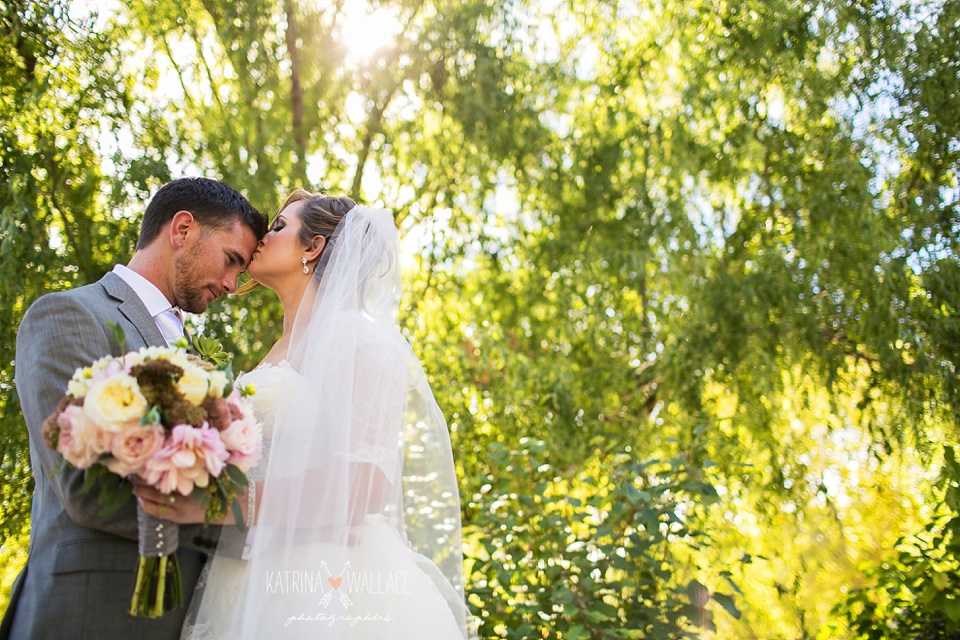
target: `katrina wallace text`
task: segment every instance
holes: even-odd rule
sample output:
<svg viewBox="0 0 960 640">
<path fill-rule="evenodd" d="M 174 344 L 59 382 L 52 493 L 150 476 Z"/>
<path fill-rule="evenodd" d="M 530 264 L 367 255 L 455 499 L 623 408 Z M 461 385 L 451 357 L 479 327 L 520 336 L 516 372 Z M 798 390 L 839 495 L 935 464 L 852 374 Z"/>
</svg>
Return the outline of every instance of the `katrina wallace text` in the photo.
<svg viewBox="0 0 960 640">
<path fill-rule="evenodd" d="M 341 590 L 341 586 L 350 594 L 411 594 L 411 584 L 406 571 L 394 571 L 382 572 L 376 571 L 344 572 L 344 579 L 328 577 L 319 571 L 307 571 L 288 570 L 284 571 L 268 571 L 266 577 L 267 594 L 295 594 L 322 593 L 331 589 Z"/>
</svg>

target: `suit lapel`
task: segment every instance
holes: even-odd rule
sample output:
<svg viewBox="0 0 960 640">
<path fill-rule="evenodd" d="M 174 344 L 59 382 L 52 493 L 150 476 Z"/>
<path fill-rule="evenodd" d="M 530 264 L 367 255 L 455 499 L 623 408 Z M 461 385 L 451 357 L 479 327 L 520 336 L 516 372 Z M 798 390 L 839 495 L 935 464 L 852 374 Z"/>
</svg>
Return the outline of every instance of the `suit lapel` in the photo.
<svg viewBox="0 0 960 640">
<path fill-rule="evenodd" d="M 148 346 L 167 346 L 160 330 L 153 318 L 149 313 L 141 300 L 129 285 L 113 272 L 108 272 L 101 278 L 100 283 L 111 297 L 118 301 L 118 309 L 136 329 L 143 343 Z"/>
</svg>

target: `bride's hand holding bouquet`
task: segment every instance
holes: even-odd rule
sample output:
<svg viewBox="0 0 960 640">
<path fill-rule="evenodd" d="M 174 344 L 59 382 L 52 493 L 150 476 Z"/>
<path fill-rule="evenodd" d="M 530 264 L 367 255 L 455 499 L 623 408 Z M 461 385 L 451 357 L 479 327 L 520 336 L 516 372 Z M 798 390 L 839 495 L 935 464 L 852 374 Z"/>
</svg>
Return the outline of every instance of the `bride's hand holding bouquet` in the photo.
<svg viewBox="0 0 960 640">
<path fill-rule="evenodd" d="M 231 508 L 238 527 L 244 520 L 238 497 L 245 493 L 246 474 L 260 459 L 263 435 L 245 398 L 253 389 L 234 387 L 230 367 L 221 356 L 216 366 L 186 352 L 182 346 L 145 348 L 117 357 L 105 357 L 76 371 L 58 408 L 46 421 L 43 432 L 48 446 L 62 455 L 66 463 L 85 471 L 84 489 L 90 490 L 99 483 L 99 502 L 105 514 L 120 507 L 131 497 L 132 482 L 139 487 L 138 518 L 140 560 L 129 614 L 155 618 L 183 603 L 177 558 L 178 522 L 195 521 L 201 512 L 205 523 L 222 523 Z"/>
</svg>

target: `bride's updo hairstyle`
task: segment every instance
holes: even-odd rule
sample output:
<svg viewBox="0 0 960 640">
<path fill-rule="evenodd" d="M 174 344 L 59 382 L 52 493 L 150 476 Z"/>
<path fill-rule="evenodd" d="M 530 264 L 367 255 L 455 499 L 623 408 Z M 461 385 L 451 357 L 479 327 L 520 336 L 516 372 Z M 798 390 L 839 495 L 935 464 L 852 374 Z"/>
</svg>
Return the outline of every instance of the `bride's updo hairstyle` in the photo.
<svg viewBox="0 0 960 640">
<path fill-rule="evenodd" d="M 316 193 L 312 193 L 303 189 L 295 189 L 286 199 L 271 220 L 271 225 L 274 218 L 293 203 L 304 201 L 299 215 L 301 226 L 298 237 L 303 245 L 310 246 L 317 234 L 329 239 L 334 232 L 345 215 L 356 206 L 356 202 L 347 196 L 332 196 Z M 249 280 L 238 288 L 237 294 L 249 293 L 260 286 L 255 280 Z M 324 254 L 328 247 L 324 246 Z"/>
<path fill-rule="evenodd" d="M 333 234 L 340 222 L 347 213 L 357 205 L 355 201 L 346 196 L 331 196 L 320 194 L 315 194 L 302 189 L 296 189 L 287 198 L 278 211 L 278 214 L 293 203 L 303 201 L 304 205 L 300 213 L 301 228 L 299 234 L 299 240 L 306 246 L 310 246 L 314 238 L 318 235 L 328 238 Z"/>
</svg>

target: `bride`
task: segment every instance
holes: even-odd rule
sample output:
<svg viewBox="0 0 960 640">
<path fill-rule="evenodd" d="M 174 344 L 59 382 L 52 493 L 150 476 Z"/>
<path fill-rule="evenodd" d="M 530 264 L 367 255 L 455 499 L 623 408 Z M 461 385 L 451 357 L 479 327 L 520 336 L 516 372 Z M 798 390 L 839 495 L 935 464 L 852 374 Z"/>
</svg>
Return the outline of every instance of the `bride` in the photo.
<svg viewBox="0 0 960 640">
<path fill-rule="evenodd" d="M 264 428 L 264 457 L 253 471 L 245 509 L 248 533 L 227 525 L 193 597 L 182 638 L 333 638 L 466 639 L 458 493 L 448 432 L 421 367 L 399 329 L 396 318 L 401 288 L 397 230 L 390 212 L 358 206 L 349 198 L 312 194 L 298 189 L 287 198 L 247 269 L 253 281 L 276 291 L 284 310 L 283 333 L 261 364 L 236 382 L 255 386 L 254 409 Z"/>
</svg>

